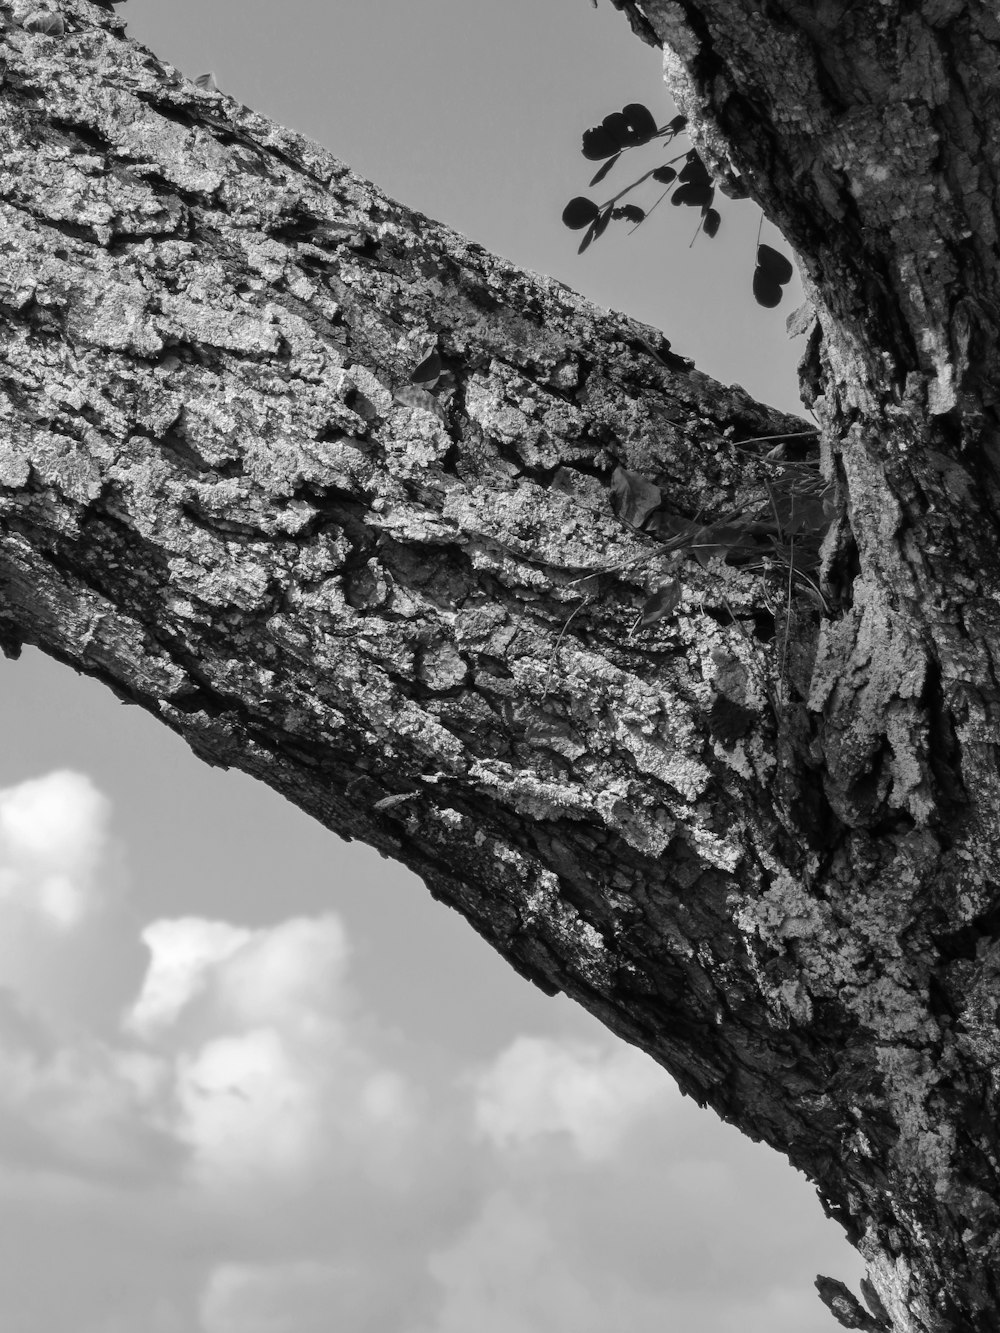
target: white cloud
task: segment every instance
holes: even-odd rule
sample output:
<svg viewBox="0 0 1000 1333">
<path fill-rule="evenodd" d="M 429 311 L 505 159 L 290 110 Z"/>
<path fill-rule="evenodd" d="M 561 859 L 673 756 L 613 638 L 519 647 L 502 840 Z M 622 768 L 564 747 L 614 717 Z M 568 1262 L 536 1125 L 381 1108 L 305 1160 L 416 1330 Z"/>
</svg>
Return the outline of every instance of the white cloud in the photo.
<svg viewBox="0 0 1000 1333">
<path fill-rule="evenodd" d="M 646 1056 L 628 1046 L 602 1050 L 598 1045 L 519 1035 L 474 1081 L 474 1112 L 476 1127 L 493 1144 L 503 1149 L 529 1144 L 553 1135 L 566 1135 L 582 1158 L 593 1163 L 616 1154 L 634 1123 L 656 1110 L 664 1111 L 673 1092 L 667 1075 Z"/>
<path fill-rule="evenodd" d="M 0 1155 L 12 1162 L 116 1183 L 168 1174 L 179 1155 L 174 1141 L 156 1126 L 155 1103 L 169 1085 L 169 1070 L 154 1057 L 115 1051 L 92 1039 L 43 1051 L 15 1042 L 9 1033 L 0 1050 Z"/>
<path fill-rule="evenodd" d="M 180 1138 L 191 1146 L 201 1167 L 216 1177 L 236 1181 L 274 1177 L 290 1179 L 308 1171 L 324 1153 L 322 1077 L 310 1077 L 309 1069 L 298 1061 L 275 1029 L 264 1029 L 229 1037 L 222 1037 L 206 1042 L 191 1056 L 183 1055 L 178 1059 L 176 1086 L 178 1109 L 175 1128 Z"/>
<path fill-rule="evenodd" d="M 151 956 L 140 994 L 123 1019 L 126 1029 L 149 1039 L 165 1033 L 199 997 L 210 998 L 216 1025 L 242 1028 L 271 1023 L 316 1034 L 321 1028 L 328 1037 L 331 1022 L 350 1006 L 345 984 L 349 948 L 344 928 L 336 916 L 329 914 L 319 918 L 294 918 L 274 926 L 255 930 L 195 917 L 158 920 L 147 926 L 140 935 Z"/>
<path fill-rule="evenodd" d="M 64 931 L 73 928 L 100 901 L 100 887 L 95 875 L 106 852 L 109 803 L 87 776 L 69 771 L 59 771 L 0 791 L 0 901 L 30 912 L 52 927 Z"/>
<path fill-rule="evenodd" d="M 140 934 L 150 954 L 150 960 L 140 994 L 125 1016 L 125 1028 L 143 1037 L 151 1037 L 174 1023 L 183 1009 L 205 989 L 214 969 L 250 940 L 253 932 L 227 923 L 188 917 L 152 922 Z"/>
<path fill-rule="evenodd" d="M 398 1168 L 401 1153 L 415 1126 L 416 1103 L 408 1082 L 376 1055 L 381 1036 L 354 1013 L 355 1002 L 346 981 L 349 948 L 345 930 L 336 915 L 295 919 L 253 930 L 195 918 L 156 921 L 142 932 L 151 960 L 137 1000 L 125 1016 L 124 1027 L 170 1055 L 174 1070 L 173 1095 L 165 1115 L 176 1136 L 190 1151 L 194 1177 L 213 1191 L 292 1185 L 344 1166 L 376 1175 Z"/>
<path fill-rule="evenodd" d="M 255 931 L 220 962 L 217 972 L 217 994 L 220 1005 L 240 1024 L 279 1023 L 284 1029 L 299 1031 L 307 1040 L 311 1036 L 328 1037 L 331 1021 L 345 1017 L 352 1001 L 345 986 L 349 949 L 346 933 L 338 917 L 329 914 L 316 918 L 293 918 L 268 929 Z"/>
</svg>

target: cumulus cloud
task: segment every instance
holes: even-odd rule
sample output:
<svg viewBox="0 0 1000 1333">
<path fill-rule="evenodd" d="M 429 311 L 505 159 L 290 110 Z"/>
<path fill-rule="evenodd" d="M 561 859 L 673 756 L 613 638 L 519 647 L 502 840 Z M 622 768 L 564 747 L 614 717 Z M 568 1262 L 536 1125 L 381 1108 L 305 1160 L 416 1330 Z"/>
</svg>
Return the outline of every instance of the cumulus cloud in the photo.
<svg viewBox="0 0 1000 1333">
<path fill-rule="evenodd" d="M 605 1160 L 614 1155 L 637 1120 L 667 1106 L 670 1088 L 665 1074 L 645 1055 L 629 1047 L 606 1049 L 590 1043 L 519 1035 L 474 1081 L 474 1114 L 477 1127 L 483 1136 L 499 1148 L 524 1146 L 558 1135 L 566 1136 L 583 1159 L 593 1162 Z"/>
<path fill-rule="evenodd" d="M 233 954 L 251 938 L 252 931 L 223 922 L 189 917 L 152 922 L 140 934 L 151 956 L 139 996 L 126 1012 L 124 1027 L 142 1037 L 151 1037 L 171 1026 L 189 1003 L 206 988 L 214 968 Z"/>
<path fill-rule="evenodd" d="M 355 1002 L 347 982 L 349 947 L 343 925 L 335 915 L 294 919 L 270 927 L 250 929 L 194 918 L 155 921 L 142 932 L 151 959 L 139 995 L 125 1016 L 124 1027 L 156 1048 L 171 1052 L 174 1082 L 169 1121 L 177 1138 L 191 1150 L 193 1171 L 203 1184 L 226 1187 L 265 1182 L 290 1185 L 333 1168 L 346 1157 L 377 1172 L 397 1155 L 414 1119 L 414 1096 L 404 1077 L 375 1055 L 373 1033 L 351 1020 Z"/>
<path fill-rule="evenodd" d="M 195 1002 L 204 998 L 212 1012 L 208 1021 L 216 1026 L 242 1028 L 277 1023 L 306 1037 L 329 1033 L 330 1024 L 352 1005 L 346 982 L 349 947 L 343 925 L 334 914 L 316 918 L 294 918 L 274 926 L 255 930 L 223 922 L 193 917 L 155 920 L 140 933 L 150 957 L 140 993 L 123 1018 L 125 1029 L 147 1038 L 155 1038 L 171 1028 Z"/>
<path fill-rule="evenodd" d="M 345 1018 L 353 1003 L 346 981 L 350 952 L 345 929 L 336 914 L 326 914 L 321 917 L 291 919 L 264 930 L 255 931 L 221 962 L 217 970 L 217 993 L 220 1004 L 239 1024 L 277 1023 L 307 1039 L 328 1036 L 332 1020 Z"/>
<path fill-rule="evenodd" d="M 69 771 L 59 771 L 0 791 L 0 903 L 34 915 L 55 930 L 66 931 L 74 927 L 101 899 L 97 871 L 106 852 L 109 803 L 85 775 Z"/>
<path fill-rule="evenodd" d="M 290 1179 L 307 1172 L 324 1150 L 322 1081 L 310 1078 L 308 1068 L 298 1063 L 278 1032 L 272 1028 L 207 1041 L 192 1055 L 182 1054 L 178 1061 L 176 1084 L 177 1106 L 176 1133 L 192 1147 L 201 1166 L 214 1175 L 233 1182 L 267 1176 Z"/>
<path fill-rule="evenodd" d="M 96 1039 L 81 1039 L 70 1045 L 29 1043 L 8 1029 L 0 1046 L 0 1157 L 17 1164 L 119 1184 L 168 1175 L 179 1155 L 172 1137 L 157 1128 L 155 1107 L 169 1083 L 167 1066 L 155 1058 L 132 1052 L 112 1050 Z"/>
</svg>

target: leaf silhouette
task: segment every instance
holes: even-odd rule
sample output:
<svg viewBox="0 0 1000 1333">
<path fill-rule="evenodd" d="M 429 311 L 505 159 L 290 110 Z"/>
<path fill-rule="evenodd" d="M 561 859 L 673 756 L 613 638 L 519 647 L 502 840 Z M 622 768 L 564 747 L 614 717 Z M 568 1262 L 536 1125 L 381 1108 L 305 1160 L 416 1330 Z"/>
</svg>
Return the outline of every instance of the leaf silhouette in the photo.
<svg viewBox="0 0 1000 1333">
<path fill-rule="evenodd" d="M 586 130 L 583 135 L 582 154 L 589 160 L 600 160 L 620 153 L 622 146 L 603 125 Z"/>
<path fill-rule="evenodd" d="M 625 106 L 622 113 L 631 131 L 634 144 L 645 143 L 657 133 L 657 124 L 652 114 L 645 105 L 638 103 L 632 103 Z"/>
<path fill-rule="evenodd" d="M 758 304 L 766 308 L 774 308 L 780 303 L 782 296 L 782 286 L 759 265 L 754 271 L 752 287 L 754 297 Z"/>
<path fill-rule="evenodd" d="M 711 177 L 707 168 L 702 160 L 694 150 L 686 154 L 686 161 L 679 173 L 679 179 L 683 182 L 688 182 L 694 184 L 711 184 Z"/>
<path fill-rule="evenodd" d="M 685 205 L 699 207 L 709 207 L 714 197 L 714 189 L 710 183 L 694 182 L 687 182 L 679 185 L 674 191 L 670 201 L 675 205 Z"/>
<path fill-rule="evenodd" d="M 599 206 L 592 200 L 584 196 L 579 196 L 570 200 L 563 211 L 562 220 L 567 227 L 574 230 L 579 230 L 592 224 L 600 212 Z"/>
<path fill-rule="evenodd" d="M 615 219 L 622 219 L 634 222 L 637 225 L 643 221 L 646 215 L 643 209 L 633 204 L 628 204 L 617 207 L 612 210 L 612 217 Z"/>
<path fill-rule="evenodd" d="M 605 117 L 602 123 L 602 127 L 606 132 L 616 143 L 619 149 L 629 146 L 633 143 L 633 136 L 627 119 L 623 112 L 615 112 Z"/>
<path fill-rule="evenodd" d="M 601 182 L 607 175 L 622 155 L 618 152 L 604 163 L 591 180 L 589 184 L 592 187 Z"/>
<path fill-rule="evenodd" d="M 792 279 L 794 269 L 791 262 L 784 254 L 765 244 L 759 244 L 757 251 L 757 265 L 775 282 L 780 285 L 785 285 Z"/>
</svg>

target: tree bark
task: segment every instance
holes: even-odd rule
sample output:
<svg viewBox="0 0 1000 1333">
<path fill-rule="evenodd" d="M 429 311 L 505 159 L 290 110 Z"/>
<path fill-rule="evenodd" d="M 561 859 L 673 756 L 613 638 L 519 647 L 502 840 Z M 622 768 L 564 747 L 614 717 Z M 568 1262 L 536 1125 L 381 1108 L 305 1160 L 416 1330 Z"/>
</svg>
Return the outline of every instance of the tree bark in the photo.
<svg viewBox="0 0 1000 1333">
<path fill-rule="evenodd" d="M 814 313 L 801 380 L 824 433 L 703 377 L 654 330 L 593 307 L 557 283 L 527 275 L 386 198 L 314 145 L 183 76 L 128 40 L 107 6 L 62 0 L 63 32 L 0 0 L 4 73 L 0 95 L 0 642 L 35 644 L 159 715 L 208 761 L 257 775 L 331 828 L 405 862 L 532 981 L 567 993 L 663 1064 L 686 1091 L 805 1170 L 869 1262 L 868 1312 L 832 1278 L 819 1281 L 821 1296 L 845 1326 L 915 1333 L 995 1329 L 1000 1305 L 997 1134 L 1000 976 L 998 720 L 996 151 L 992 133 L 1000 27 L 984 6 L 939 0 L 881 5 L 613 0 L 643 37 L 664 43 L 669 78 L 698 145 L 727 189 L 756 197 L 798 250 Z M 609 499 L 616 467 L 659 487 L 664 499 L 639 532 L 614 517 Z M 799 526 L 767 518 L 791 497 L 816 496 L 820 468 L 837 511 Z M 673 612 L 636 626 L 650 595 L 665 587 Z"/>
</svg>

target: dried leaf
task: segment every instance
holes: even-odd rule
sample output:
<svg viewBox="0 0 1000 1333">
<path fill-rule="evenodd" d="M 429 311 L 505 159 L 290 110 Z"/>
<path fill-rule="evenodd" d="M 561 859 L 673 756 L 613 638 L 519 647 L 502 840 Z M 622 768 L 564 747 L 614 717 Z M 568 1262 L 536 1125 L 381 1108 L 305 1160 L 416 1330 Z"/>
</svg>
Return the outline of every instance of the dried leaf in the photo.
<svg viewBox="0 0 1000 1333">
<path fill-rule="evenodd" d="M 815 310 L 811 302 L 807 300 L 798 307 L 786 318 L 786 332 L 789 339 L 808 333 L 816 320 Z"/>
<path fill-rule="evenodd" d="M 662 504 L 662 493 L 658 488 L 639 474 L 618 466 L 612 475 L 611 500 L 612 510 L 619 519 L 635 528 L 641 528 L 651 513 Z"/>
<path fill-rule="evenodd" d="M 411 373 L 411 382 L 421 388 L 430 389 L 436 384 L 442 372 L 442 362 L 438 353 L 435 349 L 425 357 Z"/>
<path fill-rule="evenodd" d="M 694 553 L 702 567 L 707 567 L 710 561 L 715 558 L 727 559 L 731 554 L 744 553 L 754 549 L 754 544 L 744 530 L 730 525 L 719 524 L 704 527 L 693 544 Z"/>
<path fill-rule="evenodd" d="M 682 586 L 676 579 L 670 579 L 661 586 L 643 605 L 640 620 L 640 626 L 646 627 L 671 614 L 676 608 L 682 597 Z"/>
<path fill-rule="evenodd" d="M 394 401 L 403 406 L 426 411 L 436 416 L 443 424 L 447 425 L 447 416 L 441 403 L 430 393 L 423 389 L 411 385 L 402 387 L 394 391 Z"/>
<path fill-rule="evenodd" d="M 642 525 L 643 531 L 675 546 L 680 546 L 693 541 L 703 530 L 703 526 L 696 522 L 661 510 L 650 514 Z"/>
<path fill-rule="evenodd" d="M 42 9 L 38 9 L 30 13 L 22 22 L 22 27 L 27 31 L 47 35 L 54 37 L 63 35 L 66 31 L 64 18 L 58 12 Z"/>
</svg>

